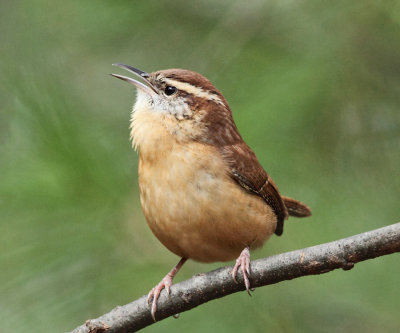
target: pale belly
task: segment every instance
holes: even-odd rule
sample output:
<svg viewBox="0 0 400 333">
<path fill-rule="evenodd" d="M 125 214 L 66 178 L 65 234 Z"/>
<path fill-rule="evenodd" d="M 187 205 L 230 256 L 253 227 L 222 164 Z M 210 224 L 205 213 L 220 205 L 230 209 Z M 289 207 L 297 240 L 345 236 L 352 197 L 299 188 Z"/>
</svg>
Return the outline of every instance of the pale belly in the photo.
<svg viewBox="0 0 400 333">
<path fill-rule="evenodd" d="M 271 208 L 259 197 L 246 192 L 234 181 L 227 175 L 222 159 L 209 157 L 215 156 L 208 146 L 200 148 L 194 144 L 164 154 L 156 161 L 146 161 L 141 155 L 139 166 L 139 181 L 142 207 L 147 221 L 155 236 L 171 251 L 179 256 L 203 262 L 226 261 L 236 258 L 247 245 L 253 248 L 261 246 L 275 230 L 276 224 L 276 218 Z"/>
</svg>

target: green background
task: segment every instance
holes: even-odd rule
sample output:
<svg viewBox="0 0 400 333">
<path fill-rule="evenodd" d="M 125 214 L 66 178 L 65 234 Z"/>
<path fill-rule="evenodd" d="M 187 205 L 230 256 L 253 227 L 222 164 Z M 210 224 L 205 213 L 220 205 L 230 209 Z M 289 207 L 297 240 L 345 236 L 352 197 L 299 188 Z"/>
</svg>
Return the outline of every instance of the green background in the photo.
<svg viewBox="0 0 400 333">
<path fill-rule="evenodd" d="M 305 220 L 290 219 L 281 238 L 274 237 L 260 250 L 252 254 L 256 258 L 326 242 L 397 222 L 400 215 L 400 1 L 206 1 L 104 1 L 75 0 L 65 1 L 36 0 L 32 1 L 1 1 L 0 6 L 0 113 L 0 332 L 63 332 L 148 292 L 178 260 L 155 239 L 146 224 L 140 208 L 137 181 L 137 157 L 129 141 L 129 117 L 135 94 L 133 87 L 109 76 L 110 72 L 123 73 L 110 64 L 116 62 L 130 64 L 146 71 L 177 67 L 198 71 L 210 79 L 229 101 L 239 129 L 283 194 L 300 199 L 312 207 L 314 216 Z M 244 292 L 214 301 L 182 314 L 178 320 L 170 318 L 147 328 L 143 332 L 174 331 L 262 332 L 394 332 L 400 328 L 399 255 L 395 254 L 359 264 L 347 273 L 341 270 L 320 276 L 302 278 L 258 289 L 251 298 Z M 226 264 L 217 263 L 210 265 L 188 262 L 177 277 L 179 281 Z"/>
</svg>

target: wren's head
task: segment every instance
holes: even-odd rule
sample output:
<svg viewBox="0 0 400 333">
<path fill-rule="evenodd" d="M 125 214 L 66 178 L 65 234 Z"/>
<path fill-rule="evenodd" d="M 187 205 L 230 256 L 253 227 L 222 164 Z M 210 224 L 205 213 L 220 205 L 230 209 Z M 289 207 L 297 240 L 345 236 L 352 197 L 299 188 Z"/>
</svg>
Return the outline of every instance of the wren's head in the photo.
<svg viewBox="0 0 400 333">
<path fill-rule="evenodd" d="M 133 109 L 131 126 L 134 145 L 140 149 L 145 142 L 156 144 L 160 140 L 165 139 L 165 134 L 156 126 L 161 125 L 167 133 L 179 142 L 196 141 L 217 145 L 231 144 L 241 139 L 233 120 L 229 106 L 222 94 L 215 88 L 209 80 L 197 73 L 182 69 L 171 69 L 154 72 L 149 74 L 127 65 L 119 64 L 113 64 L 134 74 L 142 79 L 144 83 L 128 77 L 116 74 L 112 75 L 136 86 L 138 91 L 136 102 Z"/>
</svg>

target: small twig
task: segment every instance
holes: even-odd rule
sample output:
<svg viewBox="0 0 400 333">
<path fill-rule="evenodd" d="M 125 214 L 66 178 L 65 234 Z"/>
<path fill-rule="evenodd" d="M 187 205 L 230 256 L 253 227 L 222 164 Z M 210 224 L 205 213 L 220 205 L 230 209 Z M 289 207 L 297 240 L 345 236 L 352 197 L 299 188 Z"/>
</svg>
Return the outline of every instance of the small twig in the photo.
<svg viewBox="0 0 400 333">
<path fill-rule="evenodd" d="M 303 276 L 326 273 L 339 268 L 346 270 L 353 268 L 355 263 L 400 251 L 400 223 L 392 225 L 336 241 L 253 261 L 251 265 L 251 271 L 250 282 L 252 287 L 260 287 Z M 245 289 L 243 281 L 242 274 L 239 274 L 238 284 L 234 283 L 230 274 L 232 267 L 225 267 L 203 274 L 198 274 L 187 280 L 176 284 L 172 286 L 170 298 L 168 298 L 164 290 L 158 301 L 156 317 L 160 320 L 191 309 L 201 304 Z M 96 319 L 89 320 L 83 325 L 75 329 L 70 333 L 98 333 L 102 332 L 113 333 L 133 332 L 145 327 L 154 323 L 145 296 L 126 305 L 117 307 L 110 312 Z"/>
</svg>

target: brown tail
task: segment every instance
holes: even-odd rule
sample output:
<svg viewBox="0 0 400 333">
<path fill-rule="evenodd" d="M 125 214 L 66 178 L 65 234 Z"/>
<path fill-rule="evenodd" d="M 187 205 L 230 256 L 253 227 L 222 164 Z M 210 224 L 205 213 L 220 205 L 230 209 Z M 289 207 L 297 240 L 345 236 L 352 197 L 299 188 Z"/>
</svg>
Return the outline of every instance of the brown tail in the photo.
<svg viewBox="0 0 400 333">
<path fill-rule="evenodd" d="M 299 217 L 306 217 L 311 216 L 311 210 L 308 206 L 301 202 L 297 200 L 288 197 L 282 196 L 282 199 L 287 209 L 288 213 L 290 216 Z"/>
</svg>

